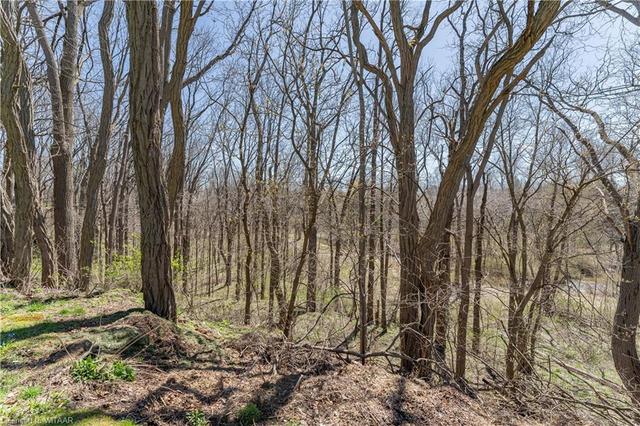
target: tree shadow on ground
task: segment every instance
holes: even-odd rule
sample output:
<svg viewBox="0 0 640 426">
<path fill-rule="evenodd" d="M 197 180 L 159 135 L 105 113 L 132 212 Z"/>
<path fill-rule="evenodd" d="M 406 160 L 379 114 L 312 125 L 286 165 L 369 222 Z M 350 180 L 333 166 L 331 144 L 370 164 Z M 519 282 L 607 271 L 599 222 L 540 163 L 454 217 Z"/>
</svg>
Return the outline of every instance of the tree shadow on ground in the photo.
<svg viewBox="0 0 640 426">
<path fill-rule="evenodd" d="M 143 398 L 136 402 L 132 410 L 128 412 L 119 413 L 121 415 L 126 416 L 144 424 L 150 422 L 151 413 L 155 416 L 161 416 L 163 420 L 186 424 L 186 417 L 189 411 L 184 409 L 179 408 L 169 407 L 164 404 L 161 409 L 154 409 L 148 410 L 149 406 L 153 404 L 157 401 L 163 401 L 163 397 L 170 393 L 175 393 L 194 396 L 202 405 L 207 406 L 214 404 L 218 399 L 230 397 L 238 388 L 232 386 L 228 387 L 224 387 L 222 380 L 219 385 L 212 393 L 206 394 L 185 384 L 171 377 L 155 389 L 151 391 Z M 217 423 L 223 421 L 224 414 L 219 416 Z"/>
<path fill-rule="evenodd" d="M 406 377 L 400 376 L 398 380 L 398 388 L 397 392 L 392 395 L 389 399 L 389 406 L 393 411 L 394 418 L 393 423 L 394 425 L 398 425 L 416 422 L 412 415 L 404 410 L 404 396 L 406 388 Z"/>
<path fill-rule="evenodd" d="M 15 370 L 38 368 L 46 366 L 57 362 L 65 358 L 79 355 L 91 351 L 91 353 L 96 354 L 99 352 L 99 348 L 94 343 L 87 339 L 81 339 L 64 346 L 63 348 L 55 351 L 44 357 L 26 362 L 0 362 L 0 367 L 10 371 Z"/>
<path fill-rule="evenodd" d="M 265 382 L 261 387 L 262 393 L 266 393 L 266 397 L 259 391 L 252 401 L 258 406 L 265 417 L 274 417 L 280 409 L 288 403 L 304 379 L 304 374 L 290 374 L 280 377 L 275 383 Z"/>
<path fill-rule="evenodd" d="M 13 309 L 17 310 L 19 309 L 26 308 L 30 305 L 37 304 L 35 303 L 47 305 L 57 302 L 60 302 L 76 300 L 85 300 L 94 298 L 100 296 L 103 292 L 86 295 L 78 294 L 70 294 L 50 295 L 44 298 L 38 297 L 33 297 L 29 298 L 22 303 L 14 306 Z"/>
<path fill-rule="evenodd" d="M 127 417 L 143 424 L 154 423 L 159 417 L 165 422 L 180 424 L 186 424 L 188 413 L 197 409 L 191 404 L 184 404 L 193 408 L 186 409 L 175 403 L 167 405 L 164 401 L 172 401 L 170 394 L 188 395 L 194 397 L 202 407 L 210 407 L 224 399 L 224 404 L 215 411 L 208 419 L 209 424 L 236 424 L 236 413 L 232 411 L 231 405 L 233 401 L 231 397 L 237 391 L 244 392 L 236 386 L 225 386 L 222 377 L 217 385 L 209 392 L 203 392 L 190 386 L 182 381 L 170 377 L 135 403 L 130 410 L 124 411 L 117 414 L 118 417 Z M 288 403 L 304 378 L 303 374 L 291 374 L 279 377 L 276 382 L 266 382 L 261 386 L 256 386 L 253 390 L 253 398 L 246 403 L 254 403 L 261 411 L 263 420 L 275 417 L 279 409 Z M 162 407 L 154 406 L 158 401 Z"/>
<path fill-rule="evenodd" d="M 64 333 L 83 328 L 96 327 L 107 325 L 119 320 L 135 312 L 143 312 L 143 308 L 132 308 L 122 311 L 118 311 L 108 315 L 101 315 L 89 318 L 79 319 L 74 319 L 54 322 L 50 321 L 40 322 L 36 324 L 29 326 L 10 330 L 4 333 L 3 342 L 9 343 L 37 337 L 44 334 L 53 333 Z"/>
</svg>

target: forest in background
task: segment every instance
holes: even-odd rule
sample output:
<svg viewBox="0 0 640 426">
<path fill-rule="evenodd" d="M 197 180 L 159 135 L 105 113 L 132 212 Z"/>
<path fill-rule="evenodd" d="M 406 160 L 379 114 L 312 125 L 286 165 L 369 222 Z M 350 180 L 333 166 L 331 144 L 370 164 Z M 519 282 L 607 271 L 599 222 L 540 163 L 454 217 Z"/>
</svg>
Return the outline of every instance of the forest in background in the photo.
<svg viewBox="0 0 640 426">
<path fill-rule="evenodd" d="M 437 385 L 446 383 L 471 398 L 491 391 L 526 414 L 529 404 L 578 411 L 593 423 L 637 423 L 640 415 L 640 363 L 636 343 L 640 309 L 640 122 L 640 1 L 565 1 L 335 2 L 307 1 L 266 2 L 158 1 L 2 1 L 0 10 L 0 161 L 0 278 L 3 287 L 30 297 L 55 294 L 94 295 L 122 288 L 141 293 L 145 309 L 172 322 L 211 321 L 277 336 L 281 341 L 375 365 Z"/>
</svg>

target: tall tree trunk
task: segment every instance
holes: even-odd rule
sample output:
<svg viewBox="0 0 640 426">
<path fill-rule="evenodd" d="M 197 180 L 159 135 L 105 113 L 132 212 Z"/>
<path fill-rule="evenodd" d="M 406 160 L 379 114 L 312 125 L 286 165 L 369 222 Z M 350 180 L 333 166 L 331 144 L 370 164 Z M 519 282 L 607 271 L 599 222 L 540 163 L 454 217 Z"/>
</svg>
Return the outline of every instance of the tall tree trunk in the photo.
<svg viewBox="0 0 640 426">
<path fill-rule="evenodd" d="M 479 354 L 481 327 L 481 294 L 483 275 L 483 249 L 484 231 L 486 216 L 486 208 L 488 189 L 488 183 L 485 174 L 483 180 L 483 191 L 477 227 L 476 248 L 475 256 L 474 275 L 475 282 L 473 298 L 472 343 L 472 349 L 475 354 Z"/>
<path fill-rule="evenodd" d="M 113 254 L 116 249 L 117 219 L 122 197 L 121 194 L 124 190 L 124 186 L 127 174 L 128 159 L 130 146 L 128 133 L 124 137 L 120 142 L 119 157 L 119 163 L 116 175 L 116 181 L 111 192 L 111 201 L 110 210 L 106 227 L 107 232 L 106 243 L 106 263 L 111 264 L 113 260 Z"/>
<path fill-rule="evenodd" d="M 245 283 L 244 319 L 244 324 L 249 325 L 251 321 L 251 303 L 253 280 L 251 268 L 253 257 L 253 245 L 251 239 L 249 225 L 249 211 L 250 193 L 246 179 L 246 166 L 243 164 L 242 178 L 241 178 L 244 191 L 244 196 L 242 210 L 242 224 L 243 234 L 245 238 L 246 252 L 244 265 Z"/>
<path fill-rule="evenodd" d="M 14 257 L 13 244 L 14 220 L 12 204 L 5 190 L 4 185 L 0 186 L 0 276 L 6 275 L 10 275 L 11 271 L 11 262 Z"/>
<path fill-rule="evenodd" d="M 168 238 L 169 215 L 166 191 L 162 176 L 160 137 L 161 133 L 160 108 L 162 76 L 160 65 L 159 39 L 157 9 L 155 2 L 126 1 L 126 11 L 129 35 L 130 61 L 130 127 L 140 211 L 143 295 L 145 303 L 145 308 L 162 317 L 174 321 L 176 320 L 176 305 L 171 279 L 171 256 Z"/>
<path fill-rule="evenodd" d="M 464 379 L 466 367 L 467 336 L 470 295 L 470 282 L 472 263 L 474 212 L 474 202 L 475 192 L 470 167 L 467 171 L 465 210 L 465 219 L 463 250 L 460 278 L 460 302 L 458 310 L 457 327 L 456 351 L 455 379 Z"/>
<path fill-rule="evenodd" d="M 6 148 L 6 155 L 10 156 L 11 170 L 14 180 L 15 208 L 13 230 L 13 257 L 11 263 L 10 272 L 14 286 L 23 289 L 29 285 L 32 256 L 32 248 L 33 234 L 32 223 L 34 212 L 34 183 L 32 179 L 26 133 L 33 130 L 23 128 L 20 121 L 19 110 L 18 87 L 25 83 L 23 72 L 23 61 L 18 39 L 11 21 L 16 18 L 12 2 L 2 2 L 2 6 L 0 18 L 0 35 L 2 39 L 2 50 L 0 104 L 0 117 L 7 134 Z"/>
<path fill-rule="evenodd" d="M 359 152 L 358 187 L 358 255 L 357 265 L 358 275 L 360 339 L 360 351 L 362 364 L 365 363 L 367 328 L 368 323 L 373 317 L 373 272 L 371 275 L 368 290 L 366 286 L 367 259 L 366 250 L 367 240 L 366 229 L 366 175 L 367 151 L 365 134 L 366 128 L 365 118 L 364 79 L 362 67 L 362 62 L 356 60 L 352 39 L 350 35 L 350 26 L 346 27 L 348 45 L 351 62 L 352 77 L 356 84 L 358 97 L 358 142 Z M 345 17 L 347 13 L 346 3 L 342 2 Z M 375 242 L 372 230 L 369 240 Z M 375 203 L 371 208 L 371 216 L 375 210 Z M 353 6 L 350 13 L 357 13 Z M 367 298 L 367 290 L 369 295 Z"/>
<path fill-rule="evenodd" d="M 86 290 L 90 284 L 95 242 L 95 233 L 99 191 L 107 165 L 107 154 L 111 133 L 111 125 L 114 95 L 115 91 L 114 74 L 110 51 L 109 28 L 114 12 L 114 0 L 105 0 L 102 15 L 99 22 L 99 32 L 100 52 L 103 70 L 104 82 L 102 97 L 102 106 L 98 134 L 92 150 L 89 163 L 86 196 L 86 205 L 81 234 L 79 258 L 79 286 L 82 290 Z"/>
<path fill-rule="evenodd" d="M 636 404 L 640 404 L 640 364 L 636 344 L 636 337 L 640 314 L 640 220 L 627 220 L 627 234 L 624 242 L 620 288 L 613 324 L 611 340 L 613 360 L 617 371 L 620 376 L 625 387 L 630 393 Z"/>
<path fill-rule="evenodd" d="M 316 312 L 316 294 L 317 290 L 316 288 L 317 266 L 317 243 L 318 233 L 317 226 L 314 224 L 309 232 L 307 250 L 307 255 L 308 259 L 307 266 L 307 282 L 306 305 L 308 312 Z M 315 204 L 309 210 L 317 209 L 316 201 L 311 200 L 310 203 Z M 313 194 L 309 198 L 315 199 L 317 195 Z"/>
<path fill-rule="evenodd" d="M 371 150 L 370 193 L 369 208 L 369 227 L 368 250 L 368 257 L 367 302 L 367 317 L 369 322 L 374 318 L 375 280 L 376 244 L 376 230 L 377 221 L 382 219 L 376 217 L 376 199 L 377 192 L 376 188 L 377 182 L 377 151 L 379 126 L 376 112 L 374 112 L 374 123 L 373 138 Z"/>
<path fill-rule="evenodd" d="M 384 173 L 384 150 L 380 151 L 380 169 L 379 204 L 380 208 L 379 219 L 379 250 L 380 256 L 379 260 L 380 274 L 380 325 L 383 331 L 387 332 L 387 286 L 389 253 L 388 242 L 386 237 L 390 226 L 385 226 L 385 220 L 392 220 L 386 217 L 385 200 Z"/>
<path fill-rule="evenodd" d="M 424 295 L 424 290 L 420 266 L 420 257 L 418 253 L 418 243 L 419 219 L 417 209 L 417 180 L 415 147 L 413 141 L 413 107 L 407 107 L 404 116 L 401 120 L 400 127 L 403 131 L 401 142 L 397 145 L 395 159 L 398 178 L 399 225 L 400 267 L 400 323 L 403 331 L 400 341 L 401 352 L 414 359 L 421 358 L 425 342 L 419 327 L 419 304 Z M 414 366 L 412 362 L 402 359 L 402 368 L 406 371 L 411 370 Z"/>
<path fill-rule="evenodd" d="M 67 0 L 65 27 L 62 54 L 59 65 L 45 33 L 44 26 L 38 14 L 35 2 L 31 1 L 27 2 L 27 7 L 36 31 L 40 46 L 44 52 L 51 100 L 53 140 L 51 147 L 51 153 L 53 168 L 54 221 L 55 240 L 60 276 L 68 282 L 74 278 L 77 268 L 77 260 L 75 230 L 75 212 L 72 156 L 75 133 L 73 96 L 77 79 L 78 35 L 78 22 L 84 8 L 84 3 L 76 0 Z"/>
<path fill-rule="evenodd" d="M 56 282 L 57 272 L 57 267 L 55 259 L 55 252 L 53 244 L 47 233 L 45 216 L 39 201 L 34 207 L 34 214 L 33 223 L 36 242 L 40 251 L 41 259 L 41 281 L 43 286 L 48 287 L 54 286 Z"/>
<path fill-rule="evenodd" d="M 17 35 L 11 21 L 15 16 L 14 3 L 4 1 L 0 10 L 0 36 L 2 40 L 2 77 L 0 116 L 7 133 L 7 154 L 11 162 L 15 188 L 15 226 L 11 229 L 9 217 L 4 214 L 3 229 L 11 239 L 12 246 L 2 245 L 12 250 L 13 261 L 10 272 L 20 287 L 28 284 L 32 258 L 33 227 L 35 227 L 42 258 L 42 274 L 41 281 L 44 286 L 52 286 L 55 278 L 55 264 L 53 260 L 53 249 L 45 230 L 44 217 L 40 209 L 37 191 L 37 186 L 33 170 L 35 145 L 35 137 L 33 129 L 33 112 L 31 96 L 31 78 L 25 61 L 23 57 Z"/>
<path fill-rule="evenodd" d="M 317 253 L 318 231 L 316 220 L 319 202 L 318 185 L 318 160 L 317 149 L 319 141 L 319 135 L 315 128 L 316 123 L 315 117 L 312 113 L 309 121 L 311 128 L 307 130 L 308 134 L 307 147 L 307 158 L 308 164 L 306 173 L 307 185 L 306 197 L 307 203 L 307 212 L 311 226 L 304 232 L 308 232 L 306 249 L 307 265 L 307 282 L 306 307 L 308 312 L 316 312 L 317 274 Z"/>
</svg>

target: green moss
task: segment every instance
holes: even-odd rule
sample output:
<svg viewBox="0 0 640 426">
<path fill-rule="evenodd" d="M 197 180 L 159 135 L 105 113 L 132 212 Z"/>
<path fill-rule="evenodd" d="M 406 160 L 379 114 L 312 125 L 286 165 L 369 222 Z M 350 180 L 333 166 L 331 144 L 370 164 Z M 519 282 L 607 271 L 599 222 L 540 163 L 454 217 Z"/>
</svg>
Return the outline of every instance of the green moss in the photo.
<svg viewBox="0 0 640 426">
<path fill-rule="evenodd" d="M 144 337 L 140 338 L 139 332 L 133 327 L 126 325 L 115 327 L 107 329 L 94 329 L 88 330 L 86 334 L 88 338 L 102 349 L 103 351 L 111 353 L 119 351 L 125 347 L 130 342 L 137 338 L 139 340 L 131 346 L 131 350 L 139 350 L 138 342 L 142 345 L 148 343 L 148 338 Z"/>
</svg>

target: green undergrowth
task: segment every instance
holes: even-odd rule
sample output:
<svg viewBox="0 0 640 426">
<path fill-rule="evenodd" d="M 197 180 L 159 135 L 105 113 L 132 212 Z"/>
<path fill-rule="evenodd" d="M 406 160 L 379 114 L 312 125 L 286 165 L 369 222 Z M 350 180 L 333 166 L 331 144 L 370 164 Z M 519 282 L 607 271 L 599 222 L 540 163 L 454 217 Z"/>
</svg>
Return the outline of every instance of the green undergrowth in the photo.
<svg viewBox="0 0 640 426">
<path fill-rule="evenodd" d="M 80 382 L 118 380 L 129 381 L 134 381 L 136 376 L 135 370 L 123 360 L 115 360 L 110 364 L 102 360 L 99 360 L 92 356 L 88 356 L 74 362 L 70 370 L 72 376 L 75 380 Z"/>
<path fill-rule="evenodd" d="M 68 424 L 90 426 L 134 426 L 134 422 L 126 419 L 122 420 L 115 419 L 107 414 L 97 410 L 90 410 L 73 408 L 71 402 L 64 393 L 56 390 L 47 391 L 40 385 L 20 387 L 16 401 L 3 401 L 0 405 L 0 424 L 20 424 L 38 426 Z"/>
<path fill-rule="evenodd" d="M 115 419 L 106 412 L 83 409 L 81 401 L 72 400 L 66 385 L 51 385 L 52 377 L 63 377 L 62 383 L 69 383 L 73 386 L 89 386 L 93 382 L 112 382 L 111 386 L 124 387 L 137 380 L 135 366 L 137 361 L 147 362 L 156 355 L 155 346 L 160 338 L 158 351 L 164 350 L 163 346 L 177 337 L 189 348 L 201 348 L 196 351 L 218 359 L 224 356 L 223 342 L 234 339 L 251 329 L 244 327 L 237 327 L 226 321 L 208 321 L 191 319 L 185 312 L 176 325 L 144 312 L 141 294 L 124 289 L 115 289 L 88 297 L 78 295 L 56 294 L 35 290 L 31 299 L 12 290 L 0 290 L 0 424 L 24 424 L 37 425 L 60 424 L 89 425 L 134 425 L 132 421 Z M 174 361 L 182 365 L 200 361 L 181 358 L 179 353 Z M 201 425 L 201 415 L 194 414 L 193 421 Z M 158 325 L 166 330 L 154 335 Z M 151 331 L 147 333 L 144 327 L 150 324 Z"/>
<path fill-rule="evenodd" d="M 69 377 L 87 378 L 93 374 L 101 379 L 116 380 L 122 383 L 135 380 L 135 371 L 126 361 L 116 358 L 107 362 L 99 359 L 95 365 L 102 367 L 94 369 L 85 360 L 92 357 L 77 358 L 94 347 L 106 351 L 120 349 L 134 334 L 134 330 L 110 329 L 109 325 L 129 315 L 139 305 L 139 295 L 125 290 L 115 290 L 89 297 L 79 297 L 68 295 L 47 294 L 36 290 L 33 298 L 28 298 L 14 291 L 4 289 L 0 296 L 0 424 L 52 425 L 57 424 L 92 425 L 134 425 L 131 420 L 116 420 L 104 412 L 76 408 L 63 389 L 50 386 L 50 375 L 61 371 Z M 77 365 L 82 367 L 76 369 L 72 368 Z"/>
<path fill-rule="evenodd" d="M 210 424 L 206 417 L 205 413 L 200 410 L 195 410 L 186 414 L 186 420 L 188 426 L 205 426 Z"/>
<path fill-rule="evenodd" d="M 253 425 L 257 423 L 262 419 L 263 415 L 260 409 L 253 403 L 249 403 L 242 408 L 238 413 L 237 418 L 239 423 L 244 426 L 249 426 Z"/>
</svg>

